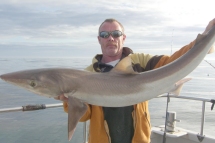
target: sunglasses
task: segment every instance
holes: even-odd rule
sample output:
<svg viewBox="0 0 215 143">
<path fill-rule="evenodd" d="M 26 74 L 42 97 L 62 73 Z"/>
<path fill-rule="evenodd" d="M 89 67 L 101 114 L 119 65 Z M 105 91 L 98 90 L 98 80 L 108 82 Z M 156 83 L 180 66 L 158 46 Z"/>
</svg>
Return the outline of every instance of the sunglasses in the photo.
<svg viewBox="0 0 215 143">
<path fill-rule="evenodd" d="M 99 36 L 103 38 L 107 38 L 111 35 L 113 38 L 117 38 L 123 35 L 123 33 L 121 31 L 117 30 L 109 32 L 105 31 L 101 31 L 99 34 Z"/>
</svg>

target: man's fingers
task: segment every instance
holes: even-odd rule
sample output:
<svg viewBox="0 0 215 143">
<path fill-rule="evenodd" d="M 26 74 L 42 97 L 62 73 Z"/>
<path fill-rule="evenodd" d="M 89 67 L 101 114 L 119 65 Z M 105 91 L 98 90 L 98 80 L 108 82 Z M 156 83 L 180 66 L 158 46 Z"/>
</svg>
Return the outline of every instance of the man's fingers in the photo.
<svg viewBox="0 0 215 143">
<path fill-rule="evenodd" d="M 58 97 L 54 97 L 54 99 L 59 100 L 60 100 L 60 96 L 56 96 Z"/>
<path fill-rule="evenodd" d="M 64 96 L 60 96 L 60 100 L 64 101 L 65 99 L 65 97 Z"/>
<path fill-rule="evenodd" d="M 59 97 L 61 101 L 66 101 L 67 103 L 68 99 L 68 98 L 63 95 L 60 95 Z"/>
<path fill-rule="evenodd" d="M 56 97 L 53 98 L 57 100 L 66 101 L 67 103 L 68 100 L 67 96 L 66 98 L 63 94 L 61 95 L 60 95 Z"/>
</svg>

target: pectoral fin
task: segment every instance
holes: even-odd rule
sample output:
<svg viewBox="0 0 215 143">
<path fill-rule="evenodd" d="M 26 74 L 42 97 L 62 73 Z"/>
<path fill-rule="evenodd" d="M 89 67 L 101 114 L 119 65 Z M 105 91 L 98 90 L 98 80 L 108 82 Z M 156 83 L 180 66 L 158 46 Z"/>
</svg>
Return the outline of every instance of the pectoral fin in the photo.
<svg viewBox="0 0 215 143">
<path fill-rule="evenodd" d="M 79 99 L 74 98 L 70 96 L 68 98 L 68 140 L 70 141 L 72 137 L 75 130 L 77 124 L 80 119 L 85 113 L 87 110 L 87 105 L 79 100 Z"/>
</svg>

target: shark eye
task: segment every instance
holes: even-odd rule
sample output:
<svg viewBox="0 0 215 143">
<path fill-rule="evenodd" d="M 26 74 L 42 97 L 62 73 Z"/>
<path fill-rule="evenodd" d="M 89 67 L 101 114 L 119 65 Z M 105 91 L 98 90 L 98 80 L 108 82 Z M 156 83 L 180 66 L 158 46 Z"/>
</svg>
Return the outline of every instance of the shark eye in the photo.
<svg viewBox="0 0 215 143">
<path fill-rule="evenodd" d="M 30 84 L 31 87 L 35 87 L 36 85 L 37 84 L 33 81 L 31 81 Z"/>
</svg>

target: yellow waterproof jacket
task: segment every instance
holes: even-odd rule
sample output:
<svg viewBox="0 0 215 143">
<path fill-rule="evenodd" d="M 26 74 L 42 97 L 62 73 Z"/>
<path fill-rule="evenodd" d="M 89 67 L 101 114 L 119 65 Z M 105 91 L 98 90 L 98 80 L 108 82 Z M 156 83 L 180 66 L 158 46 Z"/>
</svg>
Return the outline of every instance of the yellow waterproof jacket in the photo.
<svg viewBox="0 0 215 143">
<path fill-rule="evenodd" d="M 135 54 L 134 52 L 133 54 L 131 49 L 124 47 L 123 50 L 123 54 L 122 58 L 126 56 L 130 56 L 132 60 L 133 68 L 134 70 L 138 72 L 142 72 L 154 69 L 160 67 L 169 63 L 173 61 L 185 53 L 191 48 L 192 48 L 195 42 L 195 41 L 181 48 L 180 50 L 176 52 L 171 56 L 162 55 L 160 56 L 154 56 L 147 54 L 141 53 Z M 109 131 L 107 123 L 104 119 L 103 111 L 102 107 L 93 105 L 88 105 L 88 109 L 84 116 L 82 117 L 80 121 L 82 122 L 86 121 L 90 119 L 89 134 L 89 136 L 88 143 L 111 143 L 111 140 L 109 135 Z M 134 123 L 133 122 L 134 128 L 134 133 L 132 141 L 132 143 L 149 143 L 150 141 L 151 128 L 150 127 L 150 117 L 148 109 L 148 101 L 147 101 L 134 105 L 134 110 L 132 114 L 133 119 Z M 102 55 L 97 55 L 93 60 L 91 65 L 90 66 L 86 68 L 86 70 L 94 72 L 99 72 L 99 70 L 97 66 L 96 65 L 97 61 L 101 59 Z M 68 113 L 68 106 L 66 102 L 64 102 L 64 111 Z"/>
</svg>

